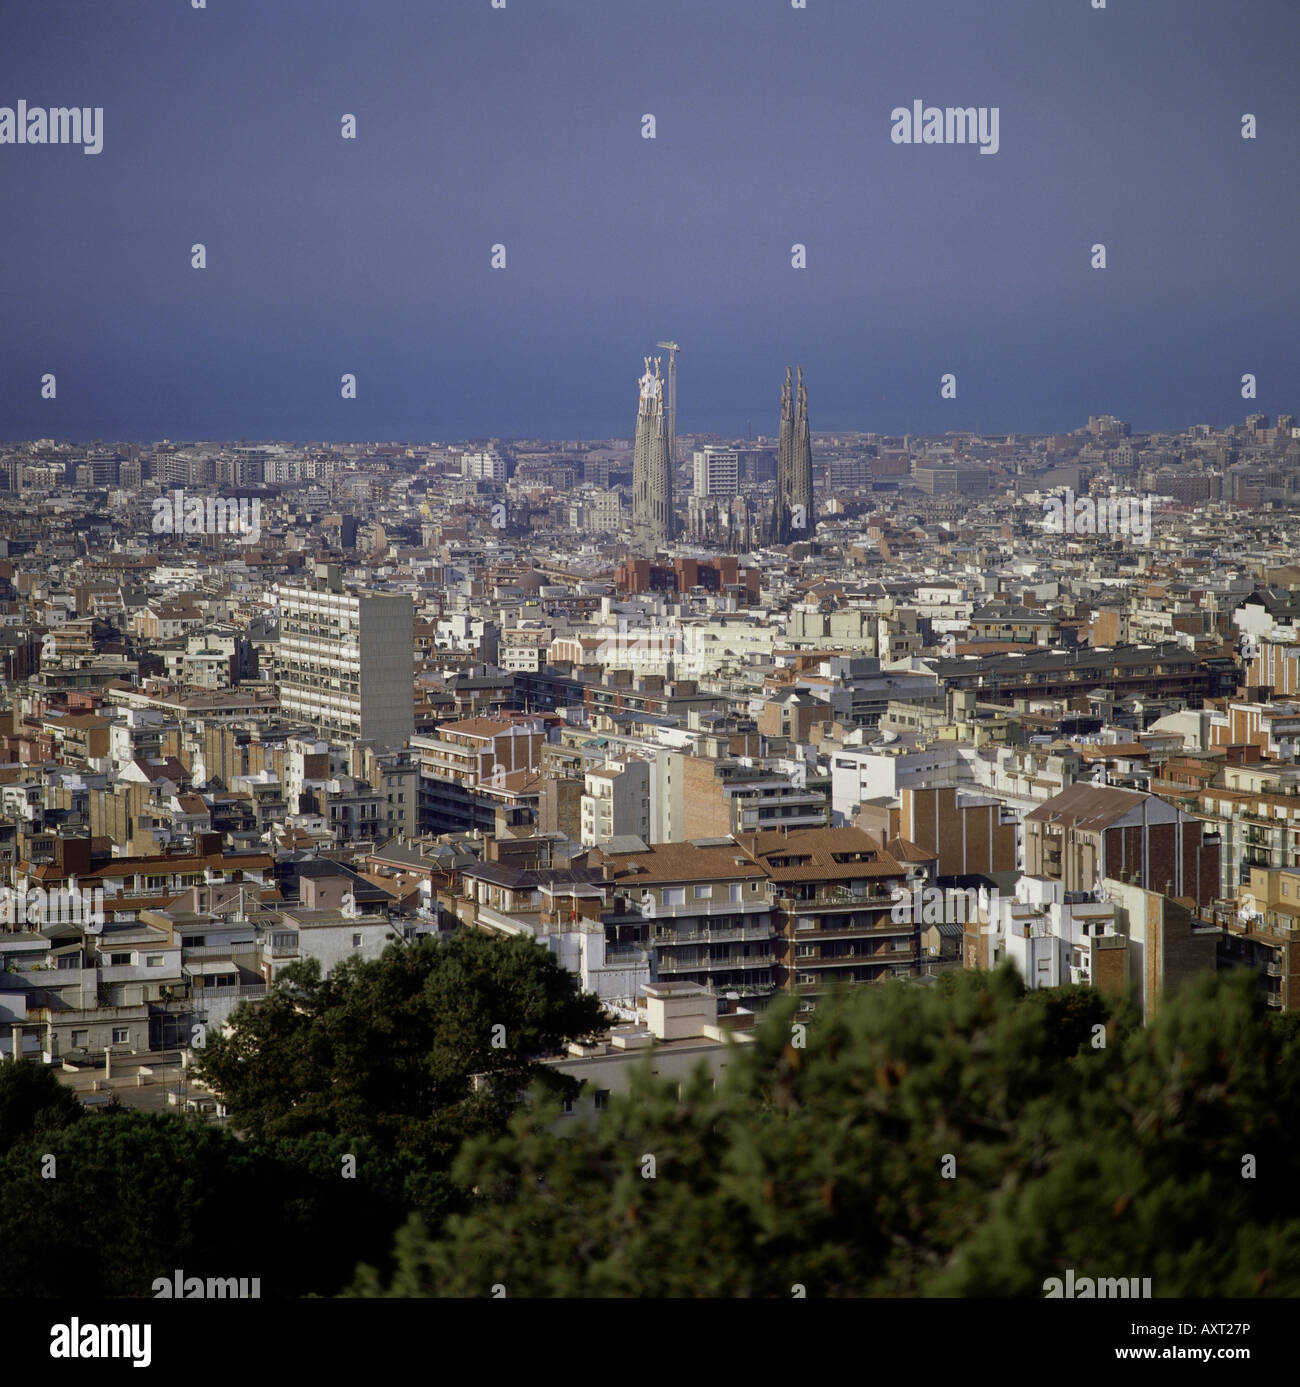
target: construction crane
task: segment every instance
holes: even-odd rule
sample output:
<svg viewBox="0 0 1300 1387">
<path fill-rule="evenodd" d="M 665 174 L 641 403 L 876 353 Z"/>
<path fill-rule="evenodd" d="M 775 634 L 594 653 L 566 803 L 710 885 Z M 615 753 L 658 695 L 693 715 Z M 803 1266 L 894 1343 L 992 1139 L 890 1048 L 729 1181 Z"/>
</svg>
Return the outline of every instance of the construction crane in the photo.
<svg viewBox="0 0 1300 1387">
<path fill-rule="evenodd" d="M 677 461 L 676 450 L 676 356 L 680 346 L 673 341 L 658 341 L 656 347 L 669 351 L 669 397 L 668 401 L 669 417 L 669 437 L 670 449 L 669 454 L 671 465 L 675 466 Z"/>
</svg>

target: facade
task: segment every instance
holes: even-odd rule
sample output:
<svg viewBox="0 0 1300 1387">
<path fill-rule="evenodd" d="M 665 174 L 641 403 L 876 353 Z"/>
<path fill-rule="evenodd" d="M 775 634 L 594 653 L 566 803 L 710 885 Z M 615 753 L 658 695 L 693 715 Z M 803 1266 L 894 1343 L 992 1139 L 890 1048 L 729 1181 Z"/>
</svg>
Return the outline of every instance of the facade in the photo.
<svg viewBox="0 0 1300 1387">
<path fill-rule="evenodd" d="M 593 846 L 619 836 L 632 835 L 648 840 L 650 836 L 651 766 L 646 760 L 630 757 L 623 760 L 588 770 L 580 806 L 581 824 L 580 831 L 582 845 Z"/>
<path fill-rule="evenodd" d="M 506 460 L 494 450 L 486 450 L 478 453 L 466 453 L 462 459 L 463 476 L 471 480 L 488 482 L 503 486 L 507 479 Z"/>
<path fill-rule="evenodd" d="M 916 972 L 919 961 L 920 919 L 894 920 L 894 909 L 908 882 L 908 871 L 865 832 L 856 828 L 823 829 L 743 835 L 737 839 L 748 857 L 762 869 L 771 886 L 776 933 L 773 980 L 778 990 L 807 999 L 810 1010 L 832 986 L 871 983 Z"/>
<path fill-rule="evenodd" d="M 588 859 L 601 867 L 611 903 L 604 918 L 615 943 L 654 949 L 657 979 L 667 982 L 694 982 L 716 996 L 734 994 L 748 1005 L 764 1005 L 774 992 L 774 910 L 763 868 L 728 837 L 650 846 L 638 841 L 617 852 L 609 848 L 593 850 Z"/>
<path fill-rule="evenodd" d="M 320 565 L 314 586 L 276 585 L 280 613 L 280 638 L 276 666 L 283 714 L 310 724 L 332 738 L 364 738 L 382 746 L 400 747 L 414 732 L 413 613 L 411 598 L 405 594 L 344 592 L 336 565 Z"/>
<path fill-rule="evenodd" d="M 544 736 L 542 720 L 531 718 L 505 721 L 489 718 L 468 718 L 442 724 L 433 735 L 415 735 L 411 746 L 419 761 L 419 820 L 422 832 L 495 830 L 497 809 L 525 791 L 539 797 L 542 783 L 536 773 Z"/>
<path fill-rule="evenodd" d="M 1180 811 L 1154 795 L 1078 781 L 1025 815 L 1025 869 L 1029 875 L 1060 879 L 1066 891 L 1095 891 L 1107 877 L 1168 896 L 1189 899 L 1206 912 L 1220 893 L 1220 839 L 1199 819 Z"/>
</svg>

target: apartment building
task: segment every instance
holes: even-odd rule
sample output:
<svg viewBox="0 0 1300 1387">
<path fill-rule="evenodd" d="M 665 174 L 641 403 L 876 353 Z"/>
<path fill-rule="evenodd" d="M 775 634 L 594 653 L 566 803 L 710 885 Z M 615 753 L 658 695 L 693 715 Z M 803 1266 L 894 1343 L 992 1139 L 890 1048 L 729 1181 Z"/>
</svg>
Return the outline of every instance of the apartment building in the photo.
<svg viewBox="0 0 1300 1387">
<path fill-rule="evenodd" d="M 1220 838 L 1199 819 L 1150 794 L 1078 782 L 1025 815 L 1025 869 L 1028 874 L 1061 880 L 1066 891 L 1096 891 L 1108 876 L 1174 897 L 1189 897 L 1197 907 L 1207 912 L 1220 892 Z"/>
<path fill-rule="evenodd" d="M 1235 897 L 1255 867 L 1277 871 L 1300 870 L 1300 787 L 1281 781 L 1277 768 L 1269 768 L 1263 779 L 1241 788 L 1208 786 L 1198 791 L 1196 812 L 1204 819 L 1208 831 L 1218 833 L 1222 846 L 1219 896 Z"/>
<path fill-rule="evenodd" d="M 461 869 L 457 886 L 439 893 L 439 903 L 465 926 L 506 937 L 525 935 L 547 948 L 579 979 L 580 987 L 616 1007 L 634 1007 L 638 993 L 653 979 L 651 946 L 636 938 L 620 937 L 617 922 L 625 910 L 607 865 L 521 865 L 499 861 L 468 864 Z"/>
<path fill-rule="evenodd" d="M 1021 875 L 1011 897 L 986 891 L 979 912 L 963 921 L 966 967 L 991 968 L 1006 960 L 1013 962 L 1029 990 L 1083 983 L 1120 997 L 1129 985 L 1128 939 L 1119 926 L 1117 907 L 1099 891 L 1066 891 L 1060 879 Z"/>
<path fill-rule="evenodd" d="M 741 835 L 737 841 L 748 858 L 763 871 L 773 900 L 775 934 L 773 981 L 779 991 L 804 998 L 808 1010 L 834 986 L 875 982 L 914 973 L 918 966 L 920 920 L 895 921 L 891 913 L 909 883 L 909 870 L 881 848 L 878 842 L 860 828 L 822 828 Z"/>
<path fill-rule="evenodd" d="M 901 806 L 863 805 L 858 812 L 856 825 L 874 834 L 883 843 L 899 837 L 934 855 L 937 875 L 947 876 L 1014 871 L 1018 864 L 1018 834 L 1019 816 L 996 797 L 963 792 L 952 786 L 929 788 L 905 785 L 901 791 Z"/>
<path fill-rule="evenodd" d="M 336 565 L 318 565 L 314 585 L 276 584 L 274 591 L 280 615 L 280 639 L 275 664 L 282 713 L 306 722 L 331 738 L 364 738 L 382 746 L 399 747 L 408 742 L 414 730 L 413 606 L 409 594 L 344 591 Z"/>
<path fill-rule="evenodd" d="M 729 836 L 650 846 L 636 841 L 591 850 L 588 862 L 599 867 L 609 890 L 610 907 L 604 917 L 615 941 L 654 949 L 658 980 L 697 983 L 715 996 L 734 995 L 749 1005 L 764 1005 L 775 991 L 775 914 L 764 869 Z"/>
<path fill-rule="evenodd" d="M 648 841 L 650 837 L 651 819 L 650 803 L 651 765 L 641 758 L 627 758 L 587 770 L 584 780 L 585 786 L 580 803 L 580 840 L 584 846 L 593 846 L 619 836 L 632 835 Z"/>
<path fill-rule="evenodd" d="M 718 998 L 697 984 L 676 981 L 650 984 L 641 989 L 635 1023 L 618 1026 L 591 1045 L 572 1043 L 566 1056 L 548 1061 L 556 1070 L 581 1081 L 583 1088 L 578 1097 L 564 1104 L 562 1122 L 598 1121 L 612 1095 L 628 1093 L 634 1072 L 644 1067 L 657 1078 L 676 1084 L 680 1099 L 702 1063 L 716 1085 L 735 1055 L 735 1046 L 753 1043 L 753 1015 L 743 1009 L 720 1015 Z"/>
<path fill-rule="evenodd" d="M 422 833 L 480 829 L 489 833 L 495 828 L 497 808 L 525 783 L 519 773 L 526 772 L 534 802 L 542 784 L 537 774 L 541 749 L 545 741 L 545 725 L 541 718 L 520 717 L 509 721 L 490 718 L 468 718 L 441 724 L 433 734 L 412 736 L 411 747 L 419 766 L 419 820 Z"/>
<path fill-rule="evenodd" d="M 801 786 L 799 774 L 764 768 L 749 758 L 686 756 L 682 758 L 683 800 L 683 833 L 686 838 L 721 836 L 775 829 L 807 829 L 828 825 L 830 807 L 826 795 L 805 772 Z"/>
<path fill-rule="evenodd" d="M 197 834 L 193 849 L 134 857 L 110 857 L 93 852 L 91 838 L 53 835 L 48 850 L 18 862 L 14 874 L 14 886 L 23 893 L 37 887 L 51 892 L 79 887 L 103 892 L 105 913 L 109 921 L 121 923 L 137 918 L 142 911 L 165 906 L 194 886 L 231 881 L 268 892 L 275 889 L 273 857 L 262 853 L 223 850 L 219 833 Z"/>
<path fill-rule="evenodd" d="M 1128 938 L 1126 982 L 1135 1000 L 1139 1003 L 1144 1024 L 1155 1018 L 1166 996 L 1196 975 L 1217 972 L 1217 961 L 1222 942 L 1222 932 L 1211 918 L 1212 903 L 1206 902 L 1203 913 L 1187 901 L 1172 899 L 1168 894 L 1143 888 L 1140 884 L 1108 880 L 1102 884 L 1106 897 L 1116 904 L 1118 929 Z"/>
<path fill-rule="evenodd" d="M 1215 916 L 1223 931 L 1219 947 L 1219 967 L 1250 966 L 1257 972 L 1267 1006 L 1282 1011 L 1300 1010 L 1300 870 L 1275 870 L 1251 867 L 1238 903 L 1227 902 Z"/>
</svg>

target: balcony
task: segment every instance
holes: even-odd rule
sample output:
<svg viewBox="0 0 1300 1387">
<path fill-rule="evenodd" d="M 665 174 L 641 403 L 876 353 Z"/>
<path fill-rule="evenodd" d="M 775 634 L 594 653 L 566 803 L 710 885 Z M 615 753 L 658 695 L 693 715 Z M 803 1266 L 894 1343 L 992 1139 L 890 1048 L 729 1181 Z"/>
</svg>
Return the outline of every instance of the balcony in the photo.
<svg viewBox="0 0 1300 1387">
<path fill-rule="evenodd" d="M 661 975 L 668 974 L 703 972 L 707 973 L 771 967 L 773 961 L 770 955 L 743 957 L 706 958 L 700 955 L 675 955 L 667 956 L 660 954 L 658 962 L 658 971 Z"/>
<path fill-rule="evenodd" d="M 742 984 L 712 984 L 705 987 L 706 992 L 710 995 L 721 998 L 726 998 L 731 992 L 737 992 L 743 997 L 772 996 L 777 990 L 776 985 L 772 983 L 746 983 Z"/>
<path fill-rule="evenodd" d="M 768 924 L 736 927 L 707 927 L 703 929 L 663 930 L 656 933 L 653 943 L 659 947 L 693 943 L 719 943 L 749 941 L 767 941 L 776 937 Z"/>
<path fill-rule="evenodd" d="M 740 902 L 732 901 L 693 900 L 678 904 L 664 905 L 653 899 L 645 901 L 618 895 L 610 908 L 602 913 L 602 920 L 609 924 L 650 920 L 679 922 L 701 917 L 767 914 L 772 910 L 772 904 L 765 896 Z"/>
<path fill-rule="evenodd" d="M 780 895 L 777 903 L 786 911 L 797 912 L 810 906 L 838 909 L 867 908 L 878 908 L 884 905 L 891 905 L 902 897 L 903 888 L 901 882 L 895 887 L 869 889 L 865 891 L 853 891 L 848 888 L 833 886 L 817 887 L 811 895 Z"/>
</svg>

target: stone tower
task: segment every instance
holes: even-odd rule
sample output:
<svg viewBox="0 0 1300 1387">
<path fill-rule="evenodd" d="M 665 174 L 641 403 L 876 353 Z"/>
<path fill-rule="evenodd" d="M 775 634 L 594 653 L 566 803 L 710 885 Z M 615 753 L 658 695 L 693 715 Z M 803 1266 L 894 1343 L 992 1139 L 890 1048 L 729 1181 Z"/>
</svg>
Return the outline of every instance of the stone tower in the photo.
<svg viewBox="0 0 1300 1387">
<path fill-rule="evenodd" d="M 651 370 L 651 358 L 645 359 L 645 372 L 639 382 L 639 404 L 634 445 L 632 529 L 633 543 L 642 553 L 651 553 L 655 548 L 670 543 L 674 537 L 674 515 L 672 501 L 672 473 L 668 421 L 664 397 L 664 383 L 659 367 L 659 358 L 655 358 Z"/>
</svg>

